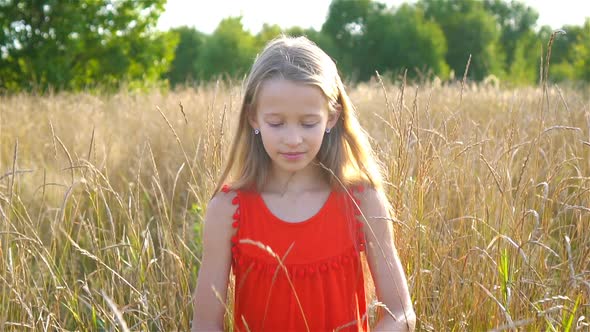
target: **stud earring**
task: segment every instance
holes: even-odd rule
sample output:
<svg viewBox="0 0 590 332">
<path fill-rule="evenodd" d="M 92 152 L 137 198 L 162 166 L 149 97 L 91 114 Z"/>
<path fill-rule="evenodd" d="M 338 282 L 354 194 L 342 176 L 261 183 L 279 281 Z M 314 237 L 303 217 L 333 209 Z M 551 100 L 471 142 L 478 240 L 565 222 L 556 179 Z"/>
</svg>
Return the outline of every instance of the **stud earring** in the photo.
<svg viewBox="0 0 590 332">
<path fill-rule="evenodd" d="M 254 134 L 257 135 L 261 132 L 260 131 L 259 129 L 254 129 Z"/>
<path fill-rule="evenodd" d="M 328 134 L 330 133 L 331 129 L 332 128 L 326 128 L 325 132 Z"/>
</svg>

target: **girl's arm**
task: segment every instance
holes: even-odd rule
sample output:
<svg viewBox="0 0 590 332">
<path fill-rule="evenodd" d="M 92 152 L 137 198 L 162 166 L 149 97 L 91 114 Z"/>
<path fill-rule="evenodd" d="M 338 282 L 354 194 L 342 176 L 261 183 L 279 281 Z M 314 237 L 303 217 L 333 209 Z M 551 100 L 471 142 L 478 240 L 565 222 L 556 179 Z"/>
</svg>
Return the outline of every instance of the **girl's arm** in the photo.
<svg viewBox="0 0 590 332">
<path fill-rule="evenodd" d="M 218 193 L 208 204 L 204 221 L 204 227 L 202 235 L 203 255 L 198 277 L 193 303 L 194 311 L 192 325 L 192 331 L 223 331 L 224 316 L 226 308 L 226 301 L 228 281 L 231 262 L 231 238 L 233 231 L 231 224 L 235 207 L 230 203 L 236 193 Z"/>
<path fill-rule="evenodd" d="M 386 207 L 387 203 L 385 195 L 371 188 L 367 188 L 359 197 L 361 210 L 367 220 L 364 224 L 364 230 L 367 242 L 366 247 L 368 262 L 376 289 L 378 300 L 384 304 L 395 317 L 394 319 L 386 311 L 375 327 L 373 331 L 414 331 L 416 320 L 412 305 L 407 282 L 394 242 L 392 223 Z"/>
</svg>

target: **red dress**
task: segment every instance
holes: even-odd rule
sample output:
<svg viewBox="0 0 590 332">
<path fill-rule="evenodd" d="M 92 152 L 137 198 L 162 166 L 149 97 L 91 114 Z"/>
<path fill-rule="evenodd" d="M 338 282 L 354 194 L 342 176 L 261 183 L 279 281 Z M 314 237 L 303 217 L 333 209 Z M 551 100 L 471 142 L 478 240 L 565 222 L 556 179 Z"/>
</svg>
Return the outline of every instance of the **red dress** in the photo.
<svg viewBox="0 0 590 332">
<path fill-rule="evenodd" d="M 320 211 L 305 221 L 294 223 L 285 222 L 274 215 L 267 207 L 259 193 L 251 191 L 238 191 L 232 202 L 236 207 L 233 226 L 237 230 L 232 239 L 232 267 L 235 277 L 234 327 L 236 331 L 361 331 L 367 329 L 366 306 L 363 271 L 359 256 L 365 245 L 361 222 L 355 217 L 359 212 L 352 199 L 358 203 L 352 191 L 332 191 Z M 226 186 L 224 192 L 229 192 Z"/>
</svg>

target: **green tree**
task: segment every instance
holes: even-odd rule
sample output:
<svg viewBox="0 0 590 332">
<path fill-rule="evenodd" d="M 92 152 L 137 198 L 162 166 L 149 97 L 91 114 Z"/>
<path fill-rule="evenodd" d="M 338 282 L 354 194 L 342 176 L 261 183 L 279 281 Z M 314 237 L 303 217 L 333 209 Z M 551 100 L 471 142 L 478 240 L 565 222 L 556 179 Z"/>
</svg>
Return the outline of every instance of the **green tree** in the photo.
<svg viewBox="0 0 590 332">
<path fill-rule="evenodd" d="M 305 29 L 298 26 L 291 27 L 283 29 L 277 25 L 273 25 L 263 24 L 261 31 L 256 36 L 256 41 L 257 49 L 260 50 L 271 40 L 283 34 L 287 36 L 295 37 L 304 36 L 314 42 L 328 54 L 334 53 L 335 49 L 334 45 L 330 37 L 312 28 Z"/>
<path fill-rule="evenodd" d="M 307 30 L 303 28 L 298 26 L 293 26 L 295 27 L 290 27 L 285 30 L 285 34 L 289 36 L 297 37 L 302 36 L 306 36 L 307 34 Z"/>
<path fill-rule="evenodd" d="M 256 40 L 249 32 L 244 30 L 241 21 L 241 17 L 230 17 L 222 20 L 212 35 L 207 37 L 204 44 L 202 52 L 197 61 L 197 70 L 201 79 L 206 80 L 211 80 L 222 74 L 232 77 L 239 77 L 247 72 L 257 53 Z"/>
<path fill-rule="evenodd" d="M 198 77 L 197 68 L 197 60 L 203 49 L 203 46 L 205 35 L 193 28 L 184 26 L 170 30 L 170 33 L 174 34 L 178 41 L 175 51 L 174 58 L 168 71 L 165 76 L 173 87 L 179 84 L 183 84 L 192 81 L 196 81 Z"/>
<path fill-rule="evenodd" d="M 162 11 L 165 0 L 145 0 L 136 2 L 119 0 L 91 0 L 69 1 L 47 0 L 11 1 L 0 0 L 0 89 L 11 91 L 23 89 L 79 89 L 96 85 L 116 87 L 123 82 L 155 82 L 167 68 L 173 55 L 174 40 L 153 31 L 158 18 Z"/>
<path fill-rule="evenodd" d="M 575 43 L 573 49 L 573 65 L 575 72 L 574 78 L 581 81 L 590 82 L 590 18 L 587 18 L 582 28 L 582 32 L 578 35 Z"/>
<path fill-rule="evenodd" d="M 322 26 L 321 33 L 329 36 L 333 41 L 335 57 L 341 70 L 354 78 L 359 77 L 358 56 L 362 50 L 360 48 L 364 38 L 366 38 L 366 26 L 369 16 L 370 16 L 386 7 L 382 4 L 373 2 L 370 0 L 358 0 L 354 1 L 344 0 L 333 0 L 330 4 L 326 20 Z"/>
<path fill-rule="evenodd" d="M 315 43 L 335 61 L 337 62 L 335 55 L 338 55 L 338 50 L 333 40 L 330 36 L 326 34 L 321 31 L 318 31 L 313 28 L 309 28 L 305 29 L 297 26 L 287 28 L 284 32 L 286 35 L 294 37 L 304 36 Z M 337 68 L 340 70 L 342 68 Z"/>
<path fill-rule="evenodd" d="M 409 77 L 420 77 L 425 78 L 431 74 L 446 78 L 449 72 L 449 68 L 445 61 L 445 55 L 447 51 L 446 39 L 439 25 L 434 22 L 425 20 L 422 10 L 412 5 L 404 4 L 392 14 L 385 12 L 378 16 L 372 17 L 369 22 L 370 30 L 374 35 L 370 39 L 373 43 L 367 48 L 369 52 L 376 55 L 375 64 L 377 71 L 399 71 L 407 69 Z M 372 68 L 366 68 L 365 72 L 369 72 Z M 373 23 L 374 18 L 378 19 Z"/>
<path fill-rule="evenodd" d="M 550 63 L 549 79 L 556 82 L 579 79 L 576 70 L 581 67 L 575 68 L 574 63 L 582 60 L 576 59 L 578 55 L 583 53 L 584 47 L 577 46 L 580 40 L 584 41 L 584 27 L 572 25 L 565 25 L 561 28 L 566 34 L 557 35 L 553 42 Z M 550 26 L 544 26 L 538 32 L 538 39 L 542 41 L 545 53 L 547 45 L 553 30 Z"/>
<path fill-rule="evenodd" d="M 501 75 L 504 56 L 499 45 L 500 31 L 497 26 L 495 18 L 485 9 L 482 2 L 474 0 L 419 0 L 418 6 L 424 10 L 426 18 L 436 21 L 441 27 L 446 37 L 448 49 L 446 56 L 446 61 L 454 72 L 459 74 L 464 72 L 470 54 L 472 58 L 469 69 L 469 77 L 480 80 L 489 74 Z"/>
<path fill-rule="evenodd" d="M 448 67 L 444 60 L 446 49 L 446 41 L 441 29 L 436 23 L 426 20 L 422 11 L 414 6 L 406 4 L 396 10 L 387 8 L 384 4 L 365 0 L 359 1 L 333 0 L 325 23 L 322 28 L 322 33 L 332 38 L 336 56 L 341 66 L 353 79 L 366 80 L 373 76 L 375 71 L 395 73 L 407 68 L 411 76 L 415 76 L 420 73 L 430 71 L 437 75 L 446 76 L 448 72 Z"/>
<path fill-rule="evenodd" d="M 512 51 L 511 60 L 510 62 L 506 61 L 505 78 L 509 81 L 516 84 L 533 84 L 539 81 L 539 68 L 542 55 L 542 42 L 536 38 L 536 34 L 532 31 L 524 34 L 517 40 L 515 47 Z"/>
<path fill-rule="evenodd" d="M 509 2 L 502 0 L 484 0 L 484 8 L 493 15 L 500 27 L 501 32 L 500 41 L 503 48 L 506 54 L 506 63 L 508 66 L 513 62 L 515 51 L 523 37 L 532 32 L 539 15 L 532 7 L 528 6 L 521 2 L 513 0 Z"/>
<path fill-rule="evenodd" d="M 276 25 L 271 25 L 264 23 L 261 30 L 255 37 L 256 42 L 255 43 L 257 49 L 260 50 L 270 41 L 284 33 L 283 29 L 279 26 L 275 24 Z"/>
<path fill-rule="evenodd" d="M 507 74 L 507 79 L 516 83 L 534 83 L 538 76 L 539 59 L 541 55 L 541 45 L 535 34 L 534 27 L 538 18 L 538 13 L 531 7 L 527 6 L 522 2 L 513 0 L 509 2 L 502 0 L 484 0 L 484 8 L 493 15 L 501 30 L 500 41 L 500 46 L 505 56 L 505 60 L 503 66 L 503 71 Z"/>
</svg>

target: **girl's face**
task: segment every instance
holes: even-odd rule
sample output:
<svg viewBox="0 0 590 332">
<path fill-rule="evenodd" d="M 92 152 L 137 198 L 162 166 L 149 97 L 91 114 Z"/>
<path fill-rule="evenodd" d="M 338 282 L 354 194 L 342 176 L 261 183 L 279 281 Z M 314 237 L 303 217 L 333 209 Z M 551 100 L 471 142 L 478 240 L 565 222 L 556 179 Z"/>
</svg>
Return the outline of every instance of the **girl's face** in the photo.
<svg viewBox="0 0 590 332">
<path fill-rule="evenodd" d="M 281 79 L 273 79 L 263 82 L 258 93 L 258 102 L 254 113 L 250 120 L 251 127 L 259 129 L 264 147 L 271 159 L 274 167 L 287 172 L 296 172 L 304 169 L 314 160 L 321 146 L 327 128 L 333 128 L 338 118 L 338 112 L 329 115 L 327 99 L 320 88 L 312 85 Z"/>
</svg>

